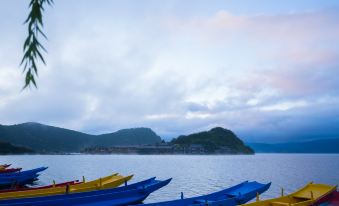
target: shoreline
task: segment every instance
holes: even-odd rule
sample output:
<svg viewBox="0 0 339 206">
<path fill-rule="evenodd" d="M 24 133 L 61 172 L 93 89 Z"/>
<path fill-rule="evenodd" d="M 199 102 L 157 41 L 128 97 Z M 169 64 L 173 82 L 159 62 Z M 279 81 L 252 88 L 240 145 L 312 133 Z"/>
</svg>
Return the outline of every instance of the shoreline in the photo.
<svg viewBox="0 0 339 206">
<path fill-rule="evenodd" d="M 275 155 L 339 155 L 339 153 L 265 153 L 257 152 L 259 153 L 249 154 L 183 154 L 177 153 L 179 154 L 148 154 L 128 153 L 91 153 L 93 154 L 85 153 L 46 153 L 26 154 L 0 154 L 0 156 L 49 156 L 56 155 L 54 156 L 73 155 L 79 155 L 98 156 L 103 155 L 107 156 L 112 155 L 131 156 L 135 155 L 142 156 L 189 156 L 242 156 L 240 155 L 245 156 L 264 155 L 268 154 Z"/>
</svg>

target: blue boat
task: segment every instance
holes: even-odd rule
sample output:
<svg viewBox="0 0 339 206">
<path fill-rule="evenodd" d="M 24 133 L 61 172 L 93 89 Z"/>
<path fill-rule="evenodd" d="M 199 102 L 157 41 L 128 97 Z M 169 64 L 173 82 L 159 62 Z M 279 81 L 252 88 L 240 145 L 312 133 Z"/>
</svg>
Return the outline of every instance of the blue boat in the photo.
<svg viewBox="0 0 339 206">
<path fill-rule="evenodd" d="M 0 174 L 0 178 L 7 177 L 16 177 L 18 176 L 33 175 L 43 171 L 47 169 L 49 167 L 40 167 L 38 168 L 37 168 L 29 170 L 15 172 L 9 173 L 2 173 Z"/>
<path fill-rule="evenodd" d="M 241 183 L 232 187 L 225 189 L 224 190 L 207 195 L 184 199 L 182 194 L 182 199 L 175 200 L 148 204 L 142 204 L 145 206 L 200 206 L 198 205 L 205 206 L 235 206 L 239 204 L 243 204 L 247 202 L 256 197 L 256 195 L 264 192 L 269 189 L 271 183 L 266 184 L 262 184 L 255 181 L 251 182 L 246 181 L 246 182 Z"/>
<path fill-rule="evenodd" d="M 0 206 L 42 206 L 100 206 L 120 206 L 140 203 L 150 195 L 153 192 L 167 185 L 172 179 L 168 179 L 163 181 L 155 180 L 155 178 L 150 178 L 150 179 L 137 183 L 116 188 L 112 189 L 96 190 L 97 191 L 75 193 L 58 195 L 39 197 L 24 198 L 5 200 L 0 200 Z"/>
<path fill-rule="evenodd" d="M 16 186 L 20 186 L 33 183 L 35 181 L 38 179 L 39 174 L 32 174 L 28 175 L 13 177 L 0 177 L 0 189 L 7 189 Z"/>
<path fill-rule="evenodd" d="M 47 167 L 40 167 L 35 169 L 23 171 L 21 172 L 17 172 L 2 174 L 0 174 L 0 189 L 7 189 L 11 187 L 18 186 L 23 186 L 21 185 L 29 184 L 33 182 L 37 179 L 39 175 L 38 173 L 43 171 L 47 169 Z"/>
</svg>

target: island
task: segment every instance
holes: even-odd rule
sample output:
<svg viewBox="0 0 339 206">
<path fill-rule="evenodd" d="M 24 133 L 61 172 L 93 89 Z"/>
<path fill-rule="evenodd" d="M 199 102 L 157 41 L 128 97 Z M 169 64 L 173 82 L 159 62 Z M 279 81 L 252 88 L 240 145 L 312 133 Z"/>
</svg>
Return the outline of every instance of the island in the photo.
<svg viewBox="0 0 339 206">
<path fill-rule="evenodd" d="M 164 140 L 160 143 L 144 145 L 122 145 L 110 147 L 99 146 L 86 148 L 81 152 L 88 154 L 254 154 L 254 151 L 250 147 L 245 145 L 242 140 L 241 140 L 231 131 L 220 127 L 216 127 L 208 131 L 201 132 L 188 135 L 182 135 L 174 139 L 169 142 L 165 142 Z"/>
</svg>

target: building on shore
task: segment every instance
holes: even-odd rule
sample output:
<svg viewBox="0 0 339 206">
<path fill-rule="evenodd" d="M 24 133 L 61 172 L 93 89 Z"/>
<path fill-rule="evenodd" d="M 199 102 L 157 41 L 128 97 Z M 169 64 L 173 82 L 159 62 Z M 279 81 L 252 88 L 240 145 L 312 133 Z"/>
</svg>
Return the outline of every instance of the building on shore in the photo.
<svg viewBox="0 0 339 206">
<path fill-rule="evenodd" d="M 125 146 L 125 145 L 109 147 L 93 147 L 87 148 L 82 151 L 82 153 L 93 154 L 205 154 L 205 150 L 203 146 L 198 144 L 187 145 L 183 146 L 179 145 L 172 145 L 165 143 L 159 143 L 161 144 L 151 145 L 135 145 Z"/>
</svg>

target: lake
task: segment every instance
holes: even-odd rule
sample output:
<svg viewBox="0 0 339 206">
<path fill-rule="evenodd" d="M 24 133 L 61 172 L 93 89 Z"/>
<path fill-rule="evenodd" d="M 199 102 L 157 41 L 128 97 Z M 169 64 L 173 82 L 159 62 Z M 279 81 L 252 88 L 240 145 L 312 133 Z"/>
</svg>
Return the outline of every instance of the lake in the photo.
<svg viewBox="0 0 339 206">
<path fill-rule="evenodd" d="M 263 198 L 272 198 L 280 195 L 282 186 L 287 194 L 311 181 L 335 185 L 339 183 L 339 154 L 257 154 L 255 155 L 207 155 L 203 156 L 197 155 L 18 155 L 0 156 L 0 164 L 8 163 L 12 163 L 14 167 L 21 167 L 25 169 L 29 169 L 42 166 L 49 166 L 48 170 L 42 173 L 38 185 L 51 184 L 54 179 L 58 182 L 76 179 L 81 180 L 83 175 L 89 180 L 109 175 L 115 172 L 125 175 L 134 174 L 133 182 L 155 176 L 159 179 L 173 178 L 172 182 L 167 186 L 149 196 L 144 202 L 151 202 L 174 199 L 180 198 L 180 192 L 184 192 L 184 196 L 187 197 L 209 193 L 234 185 L 246 180 L 255 180 L 263 183 L 272 182 L 271 188 L 260 197 Z"/>
</svg>

